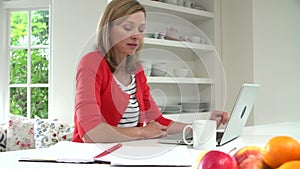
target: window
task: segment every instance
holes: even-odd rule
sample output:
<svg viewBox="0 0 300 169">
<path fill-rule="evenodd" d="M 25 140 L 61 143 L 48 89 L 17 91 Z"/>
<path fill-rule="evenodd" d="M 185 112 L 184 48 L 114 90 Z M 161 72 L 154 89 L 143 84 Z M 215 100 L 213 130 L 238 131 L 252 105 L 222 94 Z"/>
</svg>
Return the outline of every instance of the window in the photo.
<svg viewBox="0 0 300 169">
<path fill-rule="evenodd" d="M 36 115 L 42 118 L 48 118 L 49 92 L 50 87 L 49 83 L 50 79 L 50 66 L 51 62 L 50 53 L 51 50 L 50 45 L 50 15 L 49 4 L 48 7 L 37 7 L 27 8 L 13 7 L 6 9 L 6 33 L 7 31 L 6 39 L 5 58 L 6 68 L 5 72 L 7 77 L 4 97 L 6 108 L 6 112 L 32 118 Z M 18 3 L 17 0 L 14 4 Z"/>
</svg>

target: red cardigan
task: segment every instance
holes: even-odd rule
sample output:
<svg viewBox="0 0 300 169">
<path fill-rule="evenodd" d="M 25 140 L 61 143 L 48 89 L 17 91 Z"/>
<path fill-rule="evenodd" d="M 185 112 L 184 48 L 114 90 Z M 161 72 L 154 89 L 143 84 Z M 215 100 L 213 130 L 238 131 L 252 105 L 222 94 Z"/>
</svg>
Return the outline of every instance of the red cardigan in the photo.
<svg viewBox="0 0 300 169">
<path fill-rule="evenodd" d="M 74 120 L 75 124 L 75 128 L 72 141 L 77 142 L 83 142 L 82 138 L 84 134 L 98 125 L 104 122 L 113 126 L 117 126 L 129 102 L 129 95 L 122 91 L 114 79 L 107 62 L 99 51 L 95 51 L 87 54 L 81 59 L 77 69 L 76 82 L 75 111 Z M 138 126 L 142 126 L 143 123 L 147 123 L 153 119 L 163 125 L 168 126 L 172 120 L 163 117 L 152 97 L 150 94 L 150 89 L 147 83 L 146 77 L 142 68 L 140 68 L 136 73 L 136 84 L 137 88 L 136 95 L 140 108 L 140 117 Z"/>
</svg>

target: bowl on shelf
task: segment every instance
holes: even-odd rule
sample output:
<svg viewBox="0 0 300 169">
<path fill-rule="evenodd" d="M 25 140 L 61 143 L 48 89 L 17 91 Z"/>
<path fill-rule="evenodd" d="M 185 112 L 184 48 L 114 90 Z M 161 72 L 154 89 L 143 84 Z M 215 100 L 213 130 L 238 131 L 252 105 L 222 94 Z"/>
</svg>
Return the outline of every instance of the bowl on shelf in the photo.
<svg viewBox="0 0 300 169">
<path fill-rule="evenodd" d="M 188 40 L 193 43 L 201 43 L 201 37 L 199 36 L 190 36 L 192 37 L 188 37 Z"/>
<path fill-rule="evenodd" d="M 177 77 L 186 77 L 188 74 L 188 69 L 186 68 L 176 68 L 178 69 L 173 69 L 174 76 Z"/>
<path fill-rule="evenodd" d="M 164 2 L 170 4 L 177 5 L 177 0 L 164 0 Z"/>
<path fill-rule="evenodd" d="M 152 63 L 151 75 L 154 76 L 165 76 L 167 72 L 167 63 L 154 63 L 153 65 Z"/>
</svg>

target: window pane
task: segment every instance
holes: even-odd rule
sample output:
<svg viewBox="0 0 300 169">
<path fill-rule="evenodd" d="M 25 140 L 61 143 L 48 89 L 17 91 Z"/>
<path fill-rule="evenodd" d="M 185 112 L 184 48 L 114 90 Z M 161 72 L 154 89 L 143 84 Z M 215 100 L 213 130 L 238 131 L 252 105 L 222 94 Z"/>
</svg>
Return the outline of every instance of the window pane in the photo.
<svg viewBox="0 0 300 169">
<path fill-rule="evenodd" d="M 32 45 L 48 45 L 49 43 L 49 12 L 47 11 L 34 11 L 31 13 L 32 17 L 32 33 L 31 37 Z"/>
<path fill-rule="evenodd" d="M 10 53 L 10 84 L 26 84 L 27 82 L 27 50 L 25 49 L 20 49 L 16 50 L 11 50 Z"/>
<path fill-rule="evenodd" d="M 48 83 L 48 68 L 49 58 L 48 53 L 49 55 L 48 49 L 33 49 L 31 55 L 31 73 L 32 75 L 31 80 L 33 84 L 36 83 Z"/>
<path fill-rule="evenodd" d="M 27 89 L 25 88 L 10 88 L 10 113 L 18 115 L 27 116 Z"/>
<path fill-rule="evenodd" d="M 27 46 L 28 44 L 28 12 L 24 11 L 18 11 L 16 12 L 11 12 L 10 21 L 10 44 L 13 46 Z"/>
<path fill-rule="evenodd" d="M 39 116 L 39 117 L 44 119 L 48 118 L 48 88 L 36 87 L 38 88 L 32 88 L 31 91 L 31 118 L 34 118 L 35 115 Z"/>
</svg>

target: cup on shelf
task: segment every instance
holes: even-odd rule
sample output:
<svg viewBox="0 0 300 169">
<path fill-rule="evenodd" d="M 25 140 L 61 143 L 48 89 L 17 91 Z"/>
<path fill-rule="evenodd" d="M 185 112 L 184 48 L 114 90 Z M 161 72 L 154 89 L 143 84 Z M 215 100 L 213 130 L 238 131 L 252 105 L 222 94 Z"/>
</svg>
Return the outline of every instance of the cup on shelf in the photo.
<svg viewBox="0 0 300 169">
<path fill-rule="evenodd" d="M 184 2 L 184 6 L 190 8 L 191 8 L 195 5 L 189 0 L 187 0 Z"/>
<path fill-rule="evenodd" d="M 180 6 L 184 6 L 184 0 L 177 0 L 177 5 Z"/>
<path fill-rule="evenodd" d="M 154 76 L 165 76 L 167 72 L 167 63 L 161 62 L 163 63 L 154 63 L 152 64 L 152 68 L 151 75 Z"/>
<path fill-rule="evenodd" d="M 166 34 L 163 32 L 159 32 L 158 37 L 158 39 L 165 39 Z"/>
<path fill-rule="evenodd" d="M 170 27 L 168 27 L 166 31 L 165 39 L 172 40 L 179 40 L 179 36 L 177 28 L 176 28 L 172 26 Z"/>
</svg>

